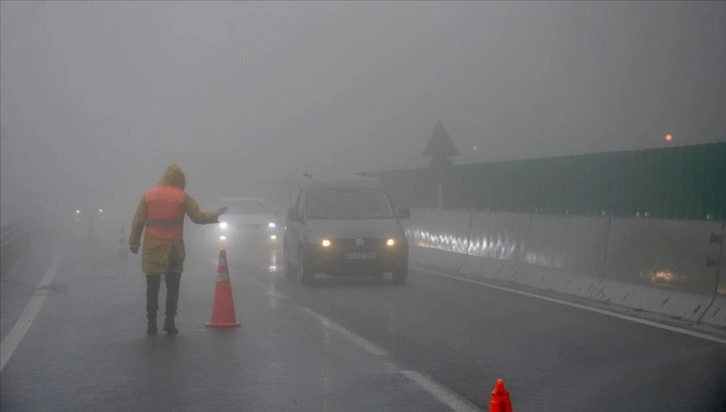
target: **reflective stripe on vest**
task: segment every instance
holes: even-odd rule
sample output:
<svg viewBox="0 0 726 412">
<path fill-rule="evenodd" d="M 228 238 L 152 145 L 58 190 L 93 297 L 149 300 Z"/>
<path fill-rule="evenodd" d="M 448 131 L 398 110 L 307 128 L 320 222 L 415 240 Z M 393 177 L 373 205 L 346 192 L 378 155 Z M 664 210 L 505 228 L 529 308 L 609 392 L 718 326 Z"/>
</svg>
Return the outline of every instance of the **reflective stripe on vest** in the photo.
<svg viewBox="0 0 726 412">
<path fill-rule="evenodd" d="M 164 228 L 176 228 L 183 227 L 184 220 L 182 219 L 172 221 L 170 220 L 153 220 L 149 219 L 146 223 L 147 227 Z"/>
<path fill-rule="evenodd" d="M 183 235 L 184 207 L 185 192 L 181 189 L 171 186 L 158 186 L 148 190 L 145 194 L 145 201 L 147 208 L 146 236 L 153 238 L 166 239 L 182 239 Z"/>
</svg>

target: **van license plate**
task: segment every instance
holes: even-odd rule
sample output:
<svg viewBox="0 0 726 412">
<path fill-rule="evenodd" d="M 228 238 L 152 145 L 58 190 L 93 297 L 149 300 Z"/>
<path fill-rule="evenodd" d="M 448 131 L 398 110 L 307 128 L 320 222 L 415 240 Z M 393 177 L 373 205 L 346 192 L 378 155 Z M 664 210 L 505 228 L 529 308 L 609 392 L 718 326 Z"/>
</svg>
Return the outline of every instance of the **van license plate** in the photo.
<svg viewBox="0 0 726 412">
<path fill-rule="evenodd" d="M 375 252 L 350 252 L 345 254 L 345 258 L 348 260 L 374 260 L 378 257 L 377 256 Z"/>
</svg>

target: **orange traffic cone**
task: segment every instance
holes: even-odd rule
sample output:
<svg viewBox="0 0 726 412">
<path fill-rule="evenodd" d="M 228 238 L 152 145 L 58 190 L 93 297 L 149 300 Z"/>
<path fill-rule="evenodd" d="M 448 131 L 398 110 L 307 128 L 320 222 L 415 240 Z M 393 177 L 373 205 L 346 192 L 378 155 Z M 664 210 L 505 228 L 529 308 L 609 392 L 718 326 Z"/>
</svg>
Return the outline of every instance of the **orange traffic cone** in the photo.
<svg viewBox="0 0 726 412">
<path fill-rule="evenodd" d="M 226 250 L 220 250 L 218 268 L 218 276 L 215 288 L 212 319 L 206 326 L 211 327 L 226 328 L 233 327 L 239 327 L 240 323 L 236 321 L 232 292 L 227 263 Z"/>
<path fill-rule="evenodd" d="M 502 379 L 497 379 L 495 387 L 491 394 L 490 407 L 489 412 L 512 412 L 512 407 L 509 395 L 509 393 L 506 389 L 504 383 Z"/>
</svg>

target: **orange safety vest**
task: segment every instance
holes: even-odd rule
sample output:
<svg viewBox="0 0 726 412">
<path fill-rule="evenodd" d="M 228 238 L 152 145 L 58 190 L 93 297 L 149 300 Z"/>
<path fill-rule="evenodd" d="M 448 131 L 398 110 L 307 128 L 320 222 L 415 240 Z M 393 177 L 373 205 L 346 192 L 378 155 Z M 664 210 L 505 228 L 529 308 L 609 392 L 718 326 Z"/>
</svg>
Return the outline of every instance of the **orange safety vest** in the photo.
<svg viewBox="0 0 726 412">
<path fill-rule="evenodd" d="M 184 205 L 185 193 L 182 189 L 172 186 L 157 186 L 146 191 L 144 198 L 147 207 L 146 236 L 153 238 L 164 239 L 183 239 Z"/>
</svg>

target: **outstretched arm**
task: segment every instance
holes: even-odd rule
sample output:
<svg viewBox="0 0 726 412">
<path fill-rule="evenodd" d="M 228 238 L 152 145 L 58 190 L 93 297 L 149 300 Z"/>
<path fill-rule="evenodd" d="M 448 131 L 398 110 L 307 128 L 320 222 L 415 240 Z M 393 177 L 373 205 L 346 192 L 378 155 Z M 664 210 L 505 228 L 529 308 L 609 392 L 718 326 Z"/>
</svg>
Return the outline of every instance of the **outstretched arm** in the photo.
<svg viewBox="0 0 726 412">
<path fill-rule="evenodd" d="M 137 207 L 136 212 L 132 221 L 131 230 L 129 238 L 129 246 L 132 251 L 137 250 L 140 246 L 140 240 L 147 218 L 147 210 L 146 203 L 143 196 Z"/>
<path fill-rule="evenodd" d="M 190 196 L 187 193 L 184 200 L 184 208 L 185 212 L 195 224 L 209 224 L 218 223 L 218 217 L 225 211 L 221 209 L 216 211 L 210 212 L 203 212 L 200 208 L 197 202 Z"/>
</svg>

